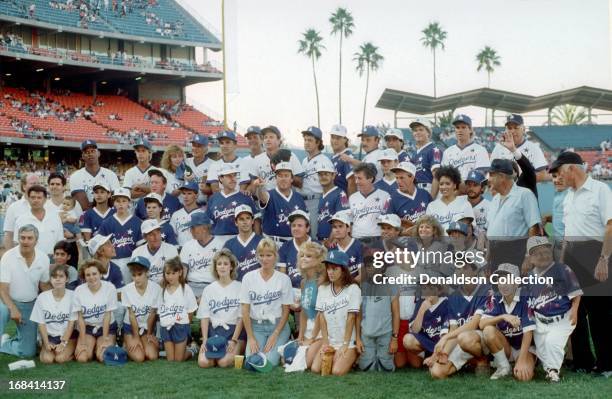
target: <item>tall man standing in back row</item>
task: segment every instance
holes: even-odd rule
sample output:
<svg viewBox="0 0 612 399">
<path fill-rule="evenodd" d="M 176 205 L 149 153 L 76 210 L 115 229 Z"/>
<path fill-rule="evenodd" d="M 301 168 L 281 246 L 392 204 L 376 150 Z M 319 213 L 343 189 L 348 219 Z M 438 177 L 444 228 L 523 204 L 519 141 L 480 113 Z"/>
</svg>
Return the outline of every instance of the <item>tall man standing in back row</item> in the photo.
<svg viewBox="0 0 612 399">
<path fill-rule="evenodd" d="M 462 181 L 465 181 L 470 171 L 474 169 L 484 170 L 490 166 L 489 156 L 487 150 L 482 146 L 474 142 L 474 134 L 471 118 L 466 115 L 461 114 L 456 116 L 453 122 L 457 143 L 446 149 L 443 154 L 441 164 L 442 166 L 449 165 L 455 167 L 460 171 Z M 432 193 L 433 198 L 438 193 Z"/>
</svg>

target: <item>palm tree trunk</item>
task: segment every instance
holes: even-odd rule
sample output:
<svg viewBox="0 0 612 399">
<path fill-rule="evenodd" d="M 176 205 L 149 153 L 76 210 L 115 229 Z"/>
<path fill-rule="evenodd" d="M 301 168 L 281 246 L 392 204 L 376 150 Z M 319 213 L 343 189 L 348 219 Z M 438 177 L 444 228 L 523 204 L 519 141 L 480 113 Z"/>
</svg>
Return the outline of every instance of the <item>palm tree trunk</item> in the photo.
<svg viewBox="0 0 612 399">
<path fill-rule="evenodd" d="M 339 57 L 339 124 L 342 124 L 342 49 L 343 37 L 343 33 L 341 30 L 340 35 Z"/>
<path fill-rule="evenodd" d="M 436 55 L 435 48 L 432 49 L 433 55 L 433 76 L 434 94 L 434 98 L 437 98 L 436 76 Z M 437 127 L 437 112 L 434 112 L 434 123 Z"/>
<path fill-rule="evenodd" d="M 365 123 L 366 109 L 367 101 L 369 86 L 369 75 L 370 71 L 369 62 L 368 64 L 366 78 L 366 88 L 365 92 L 364 103 L 362 119 L 362 130 L 364 129 Z"/>
<path fill-rule="evenodd" d="M 491 75 L 489 71 L 487 71 L 487 75 L 488 79 L 487 84 L 487 88 L 490 88 Z M 488 125 L 487 122 L 488 112 L 488 108 L 485 108 L 485 127 L 489 126 Z"/>
<path fill-rule="evenodd" d="M 316 101 L 317 115 L 317 127 L 320 127 L 320 112 L 319 97 L 317 81 L 315 67 L 314 57 L 311 57 L 312 65 L 313 75 L 315 90 Z"/>
</svg>

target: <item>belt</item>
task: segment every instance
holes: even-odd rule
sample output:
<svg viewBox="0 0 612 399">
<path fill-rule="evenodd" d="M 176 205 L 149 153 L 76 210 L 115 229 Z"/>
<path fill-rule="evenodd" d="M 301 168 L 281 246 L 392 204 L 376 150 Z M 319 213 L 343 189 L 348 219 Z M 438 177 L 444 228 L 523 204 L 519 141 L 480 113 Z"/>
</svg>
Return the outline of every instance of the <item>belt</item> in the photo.
<svg viewBox="0 0 612 399">
<path fill-rule="evenodd" d="M 303 200 L 305 200 L 305 201 L 317 199 L 321 197 L 321 194 L 312 194 L 308 195 L 302 195 Z"/>
<path fill-rule="evenodd" d="M 272 239 L 274 242 L 279 243 L 283 243 L 287 241 L 291 240 L 291 237 L 287 237 L 275 236 L 266 235 L 266 237 Z"/>
<path fill-rule="evenodd" d="M 566 313 L 563 313 L 565 314 L 549 317 L 545 317 L 536 315 L 536 317 L 541 323 L 546 324 L 550 324 L 561 321 L 565 317 Z"/>
</svg>

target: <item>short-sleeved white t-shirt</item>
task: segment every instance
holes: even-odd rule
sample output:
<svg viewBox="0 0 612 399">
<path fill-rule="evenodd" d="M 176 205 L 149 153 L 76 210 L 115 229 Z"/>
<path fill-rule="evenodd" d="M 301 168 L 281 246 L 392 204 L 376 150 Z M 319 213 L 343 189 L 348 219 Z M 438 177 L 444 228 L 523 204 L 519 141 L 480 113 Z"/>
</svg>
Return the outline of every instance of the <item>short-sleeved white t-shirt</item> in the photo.
<svg viewBox="0 0 612 399">
<path fill-rule="evenodd" d="M 132 326 L 132 332 L 142 328 L 147 329 L 147 322 L 152 309 L 155 309 L 158 305 L 162 289 L 158 284 L 152 281 L 148 281 L 147 286 L 143 295 L 140 294 L 137 290 L 134 282 L 131 283 L 123 287 L 121 293 L 121 303 L 126 309 L 124 320 L 124 323 L 130 324 L 130 308 L 134 313 L 139 327 Z"/>
<path fill-rule="evenodd" d="M 64 295 L 60 301 L 55 300 L 51 289 L 40 294 L 37 298 L 30 317 L 30 320 L 39 324 L 45 324 L 48 336 L 61 337 L 66 332 L 69 322 L 77 320 L 77 315 L 72 308 L 74 292 L 66 289 Z"/>
<path fill-rule="evenodd" d="M 260 269 L 248 273 L 243 277 L 240 296 L 240 303 L 250 305 L 250 318 L 257 320 L 265 320 L 273 322 L 282 316 L 282 305 L 293 305 L 293 293 L 290 279 L 287 275 L 275 270 L 272 276 L 267 281 L 262 278 Z"/>
<path fill-rule="evenodd" d="M 73 303 L 73 312 L 82 312 L 83 317 L 86 325 L 100 328 L 103 327 L 104 316 L 106 312 L 111 312 L 111 324 L 115 321 L 112 312 L 117 309 L 118 305 L 117 296 L 117 291 L 115 287 L 112 283 L 102 280 L 100 289 L 96 293 L 92 293 L 87 284 L 82 284 L 76 288 Z"/>
<path fill-rule="evenodd" d="M 346 323 L 349 313 L 359 313 L 361 304 L 361 293 L 360 289 L 356 284 L 352 284 L 337 293 L 333 291 L 332 284 L 320 286 L 317 297 L 316 306 L 316 310 L 323 313 L 327 325 L 328 337 L 330 344 L 334 346 L 342 345 L 345 339 L 345 333 Z M 353 329 L 349 345 L 353 344 L 355 340 L 355 329 Z"/>
<path fill-rule="evenodd" d="M 241 283 L 237 281 L 233 281 L 228 285 L 224 287 L 217 281 L 216 281 L 204 288 L 196 316 L 200 319 L 209 318 L 214 327 L 226 325 L 236 325 L 241 316 L 241 306 L 240 299 Z"/>
<path fill-rule="evenodd" d="M 194 312 L 197 308 L 197 302 L 193 291 L 186 283 L 183 287 L 179 286 L 172 294 L 166 288 L 158 297 L 158 303 L 157 307 L 160 320 L 160 324 L 162 327 L 169 328 L 176 324 L 189 324 L 189 313 Z"/>
</svg>

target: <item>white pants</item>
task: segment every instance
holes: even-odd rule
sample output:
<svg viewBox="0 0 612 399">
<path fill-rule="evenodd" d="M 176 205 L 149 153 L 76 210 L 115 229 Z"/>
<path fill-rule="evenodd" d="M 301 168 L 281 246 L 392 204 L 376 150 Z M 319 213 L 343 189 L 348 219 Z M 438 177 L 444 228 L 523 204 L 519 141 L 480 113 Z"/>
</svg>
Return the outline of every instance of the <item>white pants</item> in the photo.
<svg viewBox="0 0 612 399">
<path fill-rule="evenodd" d="M 319 194 L 315 196 L 317 198 L 305 200 L 305 204 L 309 213 L 310 233 L 311 238 L 315 240 L 317 239 L 318 224 L 319 202 L 321 195 Z"/>
<path fill-rule="evenodd" d="M 571 325 L 568 312 L 559 320 L 547 324 L 541 321 L 537 314 L 535 318 L 536 324 L 536 328 L 534 332 L 534 341 L 536 348 L 536 355 L 542 363 L 545 370 L 552 369 L 560 370 L 562 365 L 565 353 L 565 349 L 568 339 L 575 328 L 575 325 Z"/>
</svg>

